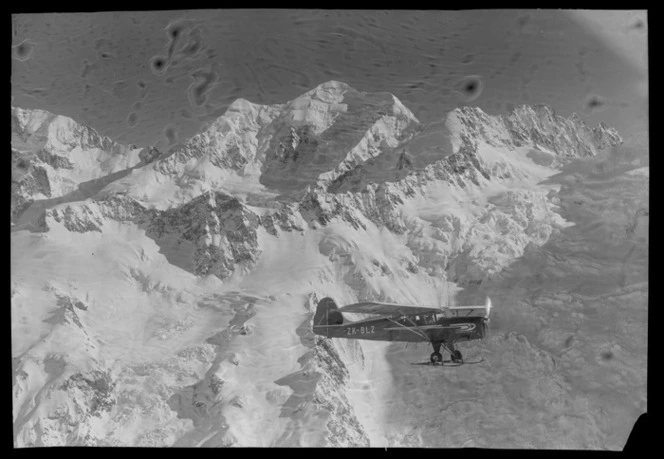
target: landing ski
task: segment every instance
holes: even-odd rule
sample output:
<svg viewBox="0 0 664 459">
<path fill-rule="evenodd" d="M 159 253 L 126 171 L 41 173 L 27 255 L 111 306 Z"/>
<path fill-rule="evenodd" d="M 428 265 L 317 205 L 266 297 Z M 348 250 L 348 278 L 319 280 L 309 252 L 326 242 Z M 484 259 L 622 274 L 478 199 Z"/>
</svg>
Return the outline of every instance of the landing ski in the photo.
<svg viewBox="0 0 664 459">
<path fill-rule="evenodd" d="M 411 363 L 411 365 L 422 365 L 438 367 L 454 367 L 461 366 L 467 364 L 478 364 L 483 362 L 485 358 L 480 358 L 480 359 L 472 361 L 454 362 L 450 360 L 445 360 L 439 363 L 434 363 L 430 361 L 420 362 Z"/>
</svg>

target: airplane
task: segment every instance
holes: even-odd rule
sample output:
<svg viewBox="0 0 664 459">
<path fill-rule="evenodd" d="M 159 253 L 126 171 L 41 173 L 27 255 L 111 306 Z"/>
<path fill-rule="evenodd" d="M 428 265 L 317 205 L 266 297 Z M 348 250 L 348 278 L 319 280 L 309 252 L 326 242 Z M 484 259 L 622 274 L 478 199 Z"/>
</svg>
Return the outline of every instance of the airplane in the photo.
<svg viewBox="0 0 664 459">
<path fill-rule="evenodd" d="M 352 304 L 339 308 L 332 298 L 326 297 L 319 301 L 314 317 L 312 329 L 315 334 L 329 338 L 338 338 L 431 343 L 434 351 L 429 358 L 432 365 L 443 364 L 442 347 L 451 353 L 451 363 L 459 365 L 464 363 L 462 353 L 455 348 L 455 343 L 482 339 L 487 335 L 491 301 L 487 298 L 485 305 L 475 306 L 428 307 L 366 301 Z M 350 322 L 343 314 L 367 314 L 380 316 Z M 479 316 L 470 316 L 474 310 L 484 309 L 486 314 Z M 462 311 L 467 311 L 466 316 L 459 316 Z"/>
</svg>

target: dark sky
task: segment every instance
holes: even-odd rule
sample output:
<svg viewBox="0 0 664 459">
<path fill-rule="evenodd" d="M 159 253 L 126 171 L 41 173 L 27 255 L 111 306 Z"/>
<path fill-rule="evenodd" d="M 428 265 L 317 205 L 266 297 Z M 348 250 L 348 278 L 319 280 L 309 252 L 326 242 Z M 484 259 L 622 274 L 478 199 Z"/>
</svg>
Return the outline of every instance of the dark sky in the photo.
<svg viewBox="0 0 664 459">
<path fill-rule="evenodd" d="M 505 113 L 515 105 L 546 103 L 565 117 L 576 111 L 594 125 L 601 120 L 617 128 L 626 139 L 643 139 L 647 128 L 647 16 L 645 11 L 452 11 L 196 10 L 182 11 L 39 14 L 14 16 L 12 73 L 13 105 L 29 108 L 41 108 L 76 119 L 123 143 L 155 144 L 164 149 L 195 134 L 208 121 L 222 114 L 229 103 L 240 97 L 259 103 L 283 103 L 327 80 L 336 79 L 364 91 L 391 91 L 423 122 L 437 121 L 457 105 L 478 105 L 490 114 Z M 470 102 L 454 91 L 462 78 L 478 74 L 483 86 L 480 96 Z"/>
</svg>

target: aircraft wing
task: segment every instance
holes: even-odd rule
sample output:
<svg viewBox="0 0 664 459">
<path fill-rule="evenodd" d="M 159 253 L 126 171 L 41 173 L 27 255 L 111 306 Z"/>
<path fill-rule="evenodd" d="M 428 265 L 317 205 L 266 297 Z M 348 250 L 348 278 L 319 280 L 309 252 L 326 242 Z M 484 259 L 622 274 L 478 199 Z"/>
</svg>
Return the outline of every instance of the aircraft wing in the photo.
<svg viewBox="0 0 664 459">
<path fill-rule="evenodd" d="M 352 313 L 371 314 L 389 316 L 395 316 L 407 314 L 424 314 L 437 313 L 441 312 L 440 308 L 434 307 L 426 307 L 418 306 L 387 303 L 371 302 L 360 302 L 344 306 L 338 310 L 342 313 Z"/>
</svg>

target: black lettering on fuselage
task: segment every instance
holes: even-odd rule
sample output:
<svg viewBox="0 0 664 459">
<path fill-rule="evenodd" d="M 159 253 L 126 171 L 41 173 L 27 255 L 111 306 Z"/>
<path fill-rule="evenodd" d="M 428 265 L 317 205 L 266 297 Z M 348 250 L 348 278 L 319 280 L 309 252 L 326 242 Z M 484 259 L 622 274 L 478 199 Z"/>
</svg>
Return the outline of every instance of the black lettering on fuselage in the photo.
<svg viewBox="0 0 664 459">
<path fill-rule="evenodd" d="M 369 325 L 365 326 L 354 326 L 346 328 L 346 336 L 363 335 L 374 334 L 375 332 L 375 326 L 373 325 Z"/>
</svg>

